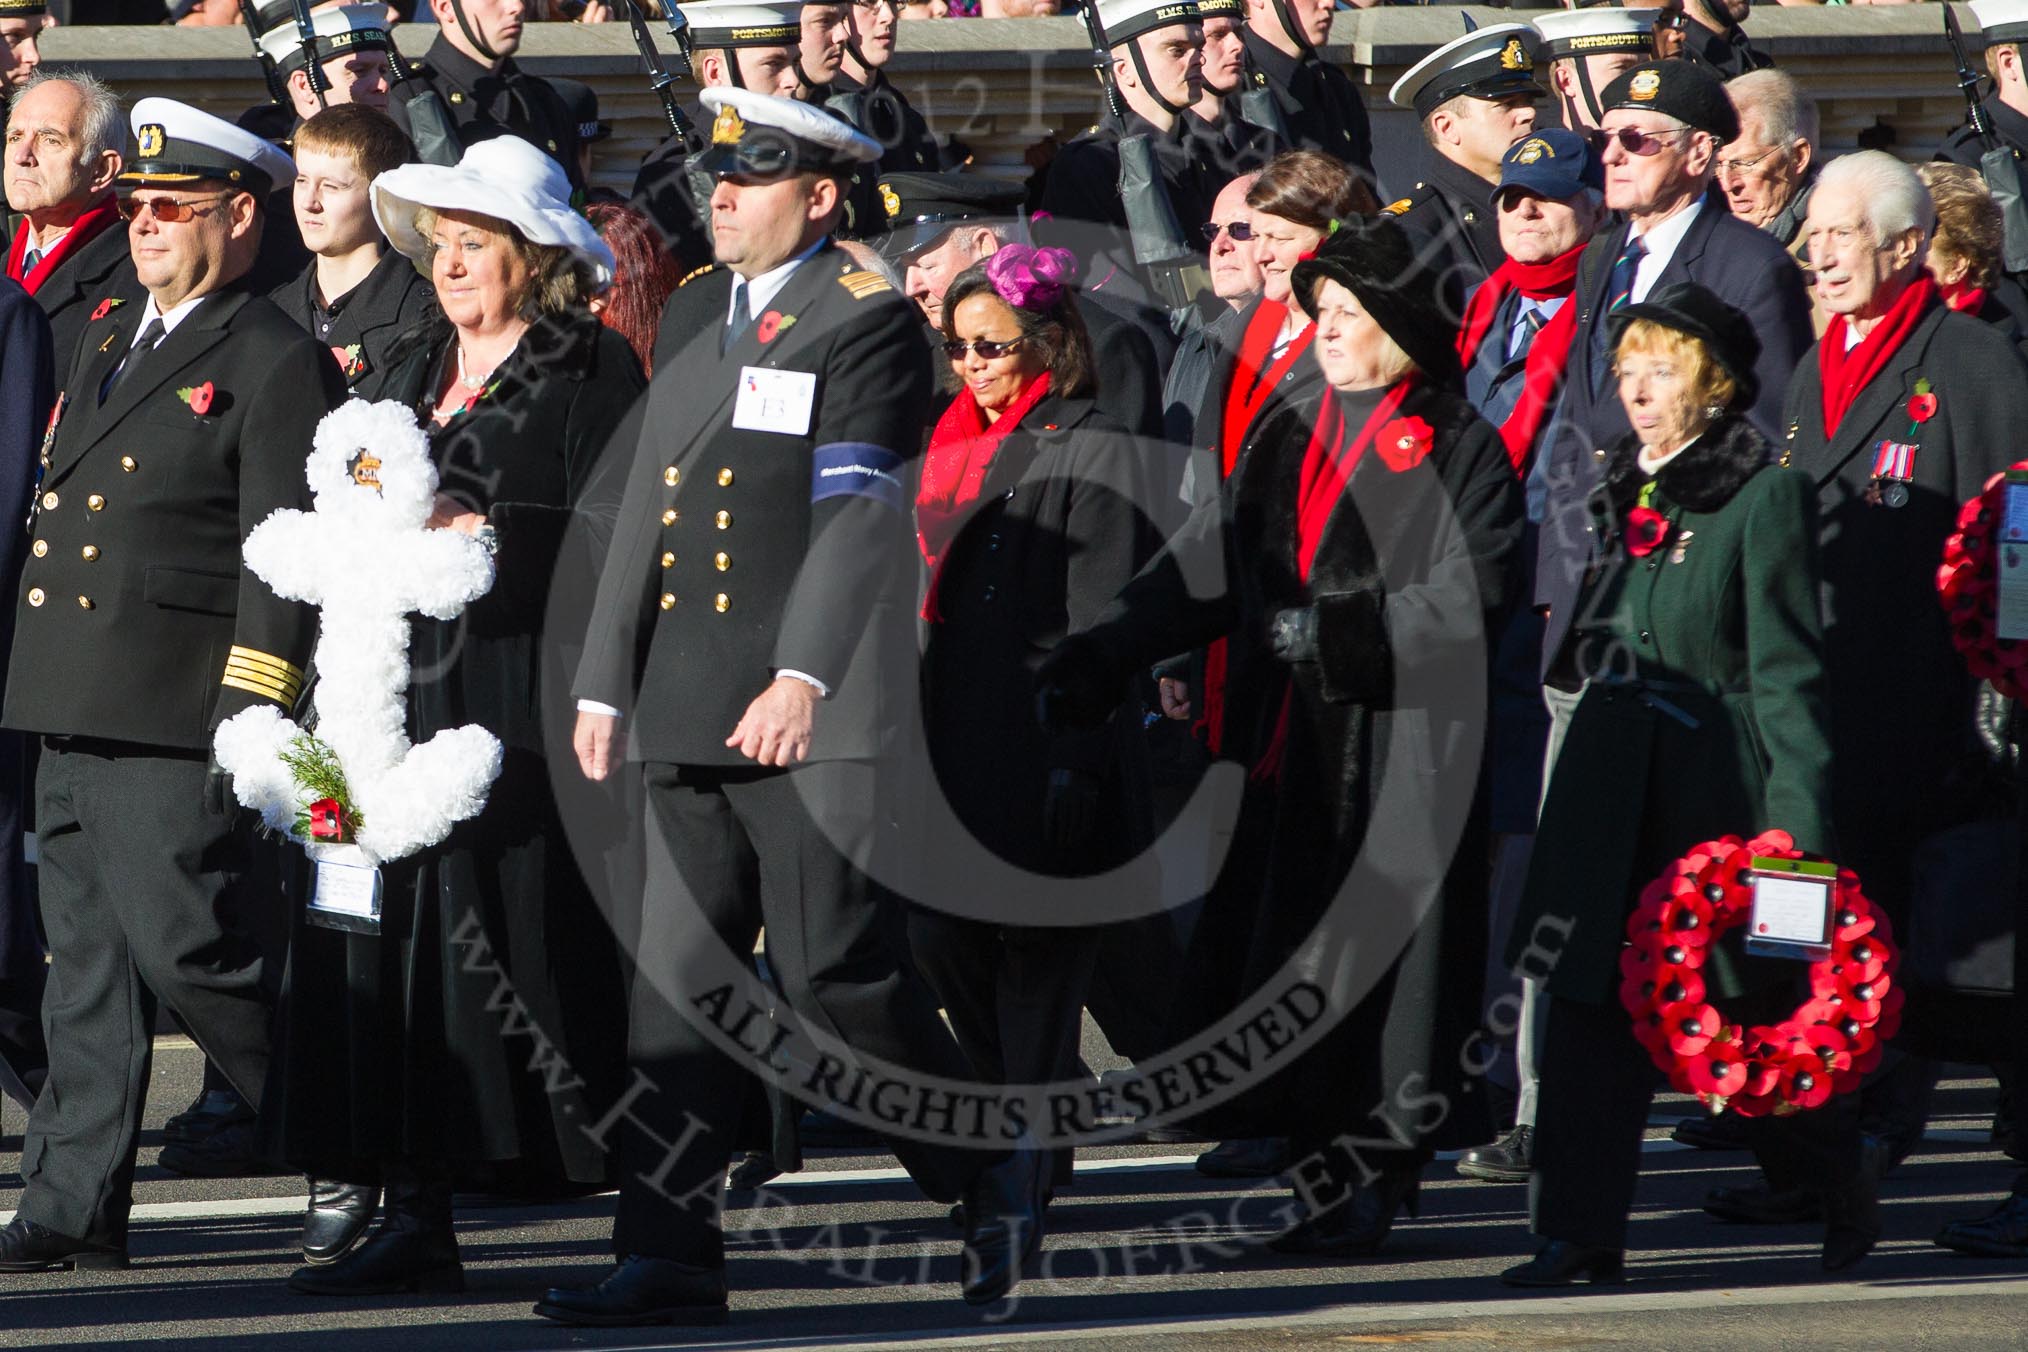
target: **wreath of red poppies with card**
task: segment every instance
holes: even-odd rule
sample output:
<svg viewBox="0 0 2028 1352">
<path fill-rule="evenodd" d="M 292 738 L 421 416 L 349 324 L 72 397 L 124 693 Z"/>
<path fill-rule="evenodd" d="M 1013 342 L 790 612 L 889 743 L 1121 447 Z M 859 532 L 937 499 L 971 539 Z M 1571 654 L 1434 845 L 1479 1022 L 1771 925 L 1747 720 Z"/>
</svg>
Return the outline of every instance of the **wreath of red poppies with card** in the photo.
<svg viewBox="0 0 2028 1352">
<path fill-rule="evenodd" d="M 1998 632 L 2001 555 L 2016 549 L 2028 557 L 2028 543 L 2006 540 L 2002 530 L 2008 474 L 2000 473 L 1989 478 L 1980 494 L 1962 505 L 1957 520 L 1957 530 L 1946 539 L 1943 561 L 1938 572 L 1938 592 L 1949 617 L 1953 641 L 1973 676 L 1990 682 L 2003 694 L 2016 699 L 2028 698 L 2028 639 L 2001 638 Z M 2028 460 L 2012 466 L 2015 471 L 2028 470 Z"/>
<path fill-rule="evenodd" d="M 1881 1058 L 1882 1044 L 1898 1027 L 1903 994 L 1891 977 L 1897 954 L 1886 917 L 1864 896 L 1855 874 L 1839 869 L 1832 894 L 1828 953 L 1808 965 L 1811 997 L 1778 1024 L 1743 1026 L 1709 1004 L 1701 970 L 1719 937 L 1749 921 L 1753 899 L 1752 861 L 1805 859 L 1785 832 L 1769 831 L 1747 842 L 1731 836 L 1696 846 L 1645 888 L 1627 925 L 1628 946 L 1621 954 L 1621 1002 L 1632 1016 L 1634 1034 L 1677 1090 L 1695 1096 L 1714 1114 L 1729 1107 L 1743 1116 L 1784 1115 L 1821 1105 L 1834 1096 L 1852 1091 Z"/>
</svg>

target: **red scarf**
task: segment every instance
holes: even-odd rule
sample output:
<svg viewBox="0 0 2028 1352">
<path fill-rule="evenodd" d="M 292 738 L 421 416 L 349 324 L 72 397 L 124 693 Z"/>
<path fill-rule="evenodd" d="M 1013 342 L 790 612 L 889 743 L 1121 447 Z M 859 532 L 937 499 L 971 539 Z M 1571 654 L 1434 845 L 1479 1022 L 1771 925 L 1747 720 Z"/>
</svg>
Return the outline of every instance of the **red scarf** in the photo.
<svg viewBox="0 0 2028 1352">
<path fill-rule="evenodd" d="M 1525 356 L 1522 391 L 1516 405 L 1499 430 L 1517 474 L 1526 476 L 1535 441 L 1552 407 L 1566 369 L 1576 325 L 1576 306 L 1565 302 L 1534 337 Z M 1584 248 L 1582 244 L 1545 263 L 1525 264 L 1509 257 L 1473 294 L 1463 317 L 1458 344 L 1459 359 L 1469 371 L 1507 296 L 1516 290 L 1531 300 L 1567 299 L 1573 294 L 1579 260 Z M 1491 335 L 1494 341 L 1504 342 L 1506 335 Z"/>
<path fill-rule="evenodd" d="M 1819 364 L 1824 434 L 1834 435 L 1841 420 L 1861 390 L 1879 374 L 1937 300 L 1937 288 L 1928 276 L 1920 276 L 1893 302 L 1872 331 L 1848 351 L 1846 344 L 1848 321 L 1843 314 L 1832 318 L 1819 343 Z"/>
<path fill-rule="evenodd" d="M 7 255 L 6 276 L 22 284 L 32 295 L 70 257 L 119 220 L 118 206 L 114 198 L 109 195 L 104 200 L 89 208 L 76 219 L 69 231 L 44 253 L 33 270 L 24 277 L 22 267 L 31 230 L 25 220 L 10 243 Z"/>
<path fill-rule="evenodd" d="M 1335 390 L 1324 390 L 1299 476 L 1295 545 L 1300 578 L 1307 583 L 1327 523 L 1340 502 L 1351 477 L 1381 427 L 1393 419 L 1416 383 L 1413 376 L 1396 383 L 1384 396 L 1348 444 L 1344 419 Z M 1224 720 L 1223 695 L 1227 664 L 1226 639 L 1213 642 L 1206 660 L 1204 718 L 1197 726 L 1214 756 L 1221 749 Z M 1270 743 L 1253 767 L 1252 778 L 1271 777 L 1279 769 L 1281 748 L 1286 736 L 1288 711 L 1286 697 Z"/>
<path fill-rule="evenodd" d="M 1988 293 L 1985 288 L 1972 286 L 1964 282 L 1939 287 L 1940 300 L 1951 310 L 1976 316 L 1984 306 Z"/>
<path fill-rule="evenodd" d="M 1273 346 L 1288 312 L 1285 304 L 1262 298 L 1247 325 L 1238 352 L 1237 361 L 1224 406 L 1221 442 L 1222 476 L 1229 476 L 1243 446 L 1244 436 L 1286 374 L 1308 350 L 1314 338 L 1314 324 L 1307 324 L 1288 344 L 1279 358 L 1272 358 Z"/>
<path fill-rule="evenodd" d="M 938 619 L 935 606 L 936 578 L 943 556 L 975 503 L 1001 444 L 1050 390 L 1050 376 L 1044 371 L 989 425 L 970 387 L 963 388 L 936 424 L 925 455 L 916 502 L 919 548 L 932 573 L 924 610 L 925 619 Z"/>
</svg>

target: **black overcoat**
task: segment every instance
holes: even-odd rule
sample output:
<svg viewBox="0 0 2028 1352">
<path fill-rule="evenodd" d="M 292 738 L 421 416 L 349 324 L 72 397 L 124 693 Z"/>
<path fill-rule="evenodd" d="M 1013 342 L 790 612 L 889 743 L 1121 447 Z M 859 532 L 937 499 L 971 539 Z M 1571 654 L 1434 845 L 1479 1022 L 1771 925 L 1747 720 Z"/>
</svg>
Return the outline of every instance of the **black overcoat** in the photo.
<svg viewBox="0 0 2028 1352">
<path fill-rule="evenodd" d="M 1124 672 L 1220 636 L 1228 640 L 1223 755 L 1254 767 L 1257 785 L 1276 726 L 1287 721 L 1279 771 L 1247 802 L 1196 941 L 1220 944 L 1208 965 L 1241 972 L 1237 990 L 1255 990 L 1291 959 L 1333 989 L 1335 1031 L 1312 1055 L 1262 1088 L 1228 1126 L 1300 1135 L 1341 1129 L 1406 1089 L 1460 1090 L 1459 1048 L 1478 1019 L 1486 924 L 1481 764 L 1491 638 L 1515 595 L 1523 514 L 1521 494 L 1497 433 L 1453 392 L 1425 385 L 1410 393 L 1399 413 L 1432 428 L 1427 459 L 1400 473 L 1369 451 L 1326 524 L 1307 582 L 1296 571 L 1296 504 L 1314 406 L 1288 404 L 1258 425 L 1218 500 L 1207 503 L 1090 632 L 1107 659 Z M 1318 661 L 1286 665 L 1264 642 L 1278 610 L 1318 606 Z M 1215 597 L 1194 596 L 1183 578 L 1209 555 L 1223 562 L 1229 590 Z M 1476 1097 L 1452 1092 L 1459 1111 L 1423 1143 L 1483 1129 L 1465 1110 Z M 1351 915 L 1320 926 L 1349 878 L 1361 891 Z M 1196 1021 L 1221 1011 L 1193 1001 Z"/>
<path fill-rule="evenodd" d="M 50 322 L 55 389 L 64 390 L 82 333 L 96 307 L 109 296 L 138 305 L 147 298 L 130 261 L 126 221 L 116 220 L 43 280 L 32 294 Z"/>
<path fill-rule="evenodd" d="M 585 592 L 551 598 L 551 580 L 570 565 L 558 557 L 575 504 L 645 381 L 628 343 L 586 313 L 540 322 L 529 331 L 476 405 L 430 433 L 442 489 L 488 517 L 499 543 L 495 587 L 452 622 L 413 619 L 408 733 L 418 744 L 445 728 L 477 722 L 502 740 L 506 760 L 483 811 L 429 850 L 385 867 L 386 915 L 377 938 L 298 929 L 281 1019 L 270 1116 L 284 1158 L 339 1177 L 371 1178 L 390 1159 L 420 1160 L 471 1181 L 530 1186 L 605 1178 L 605 1157 L 578 1126 L 599 1116 L 618 1085 L 625 1027 L 619 965 L 609 929 L 575 860 L 551 787 L 547 755 L 567 754 L 559 740 L 545 748 L 544 711 L 565 710 Z M 443 320 L 397 358 L 385 392 L 428 419 L 456 340 Z"/>
<path fill-rule="evenodd" d="M 391 248 L 386 250 L 373 270 L 346 295 L 327 328 L 321 325 L 316 300 L 315 261 L 297 277 L 270 293 L 269 299 L 333 352 L 353 397 L 379 399 L 395 365 L 394 352 L 401 339 L 438 312 L 433 290 L 412 261 Z"/>
</svg>

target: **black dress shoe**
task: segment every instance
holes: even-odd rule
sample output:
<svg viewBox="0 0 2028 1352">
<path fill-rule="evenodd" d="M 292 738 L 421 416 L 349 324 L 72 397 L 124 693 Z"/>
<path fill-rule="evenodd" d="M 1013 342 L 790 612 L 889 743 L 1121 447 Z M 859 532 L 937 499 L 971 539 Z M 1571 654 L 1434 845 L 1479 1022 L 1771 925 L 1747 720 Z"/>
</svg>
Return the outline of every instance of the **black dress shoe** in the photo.
<svg viewBox="0 0 2028 1352">
<path fill-rule="evenodd" d="M 723 1322 L 727 1314 L 727 1287 L 723 1269 L 698 1267 L 673 1260 L 628 1255 L 595 1288 L 550 1288 L 534 1307 L 534 1313 L 566 1325 L 608 1327 L 668 1324 L 703 1325 Z"/>
<path fill-rule="evenodd" d="M 381 1190 L 375 1185 L 353 1185 L 332 1181 L 311 1179 L 309 1200 L 301 1240 L 302 1257 L 313 1266 L 324 1266 L 338 1261 L 352 1251 L 366 1234 L 379 1208 Z"/>
<path fill-rule="evenodd" d="M 968 1187 L 964 1201 L 966 1232 L 962 1262 L 962 1296 L 969 1305 L 990 1305 L 1010 1293 L 1042 1246 L 1048 1183 L 1048 1156 L 1040 1150 L 1020 1146 L 1001 1162 L 981 1172 Z"/>
<path fill-rule="evenodd" d="M 2028 1195 L 2016 1193 L 2004 1199 L 1994 1210 L 1979 1218 L 1949 1222 L 1936 1236 L 1935 1243 L 1942 1247 L 1973 1256 L 2009 1259 L 2028 1259 Z"/>
<path fill-rule="evenodd" d="M 1890 1150 L 1888 1143 L 1870 1135 L 1864 1138 L 1859 1166 L 1854 1177 L 1841 1187 L 1824 1191 L 1823 1206 L 1827 1229 L 1821 1253 L 1822 1269 L 1829 1274 L 1850 1269 L 1870 1252 L 1883 1232 L 1878 1193 L 1879 1180 L 1887 1170 Z"/>
<path fill-rule="evenodd" d="M 1348 1200 L 1318 1215 L 1307 1217 L 1268 1243 L 1273 1252 L 1292 1255 L 1368 1256 L 1378 1251 L 1390 1233 L 1395 1217 L 1405 1208 L 1411 1216 L 1419 1214 L 1420 1168 L 1413 1171 L 1389 1170 L 1381 1172 L 1371 1184 L 1358 1186 Z"/>
<path fill-rule="evenodd" d="M 279 1162 L 262 1154 L 258 1147 L 258 1127 L 252 1118 L 226 1124 L 205 1138 L 164 1146 L 158 1157 L 159 1165 L 170 1172 L 193 1178 L 232 1178 L 269 1176 L 293 1172 Z"/>
<path fill-rule="evenodd" d="M 17 1217 L 0 1229 L 0 1273 L 28 1273 L 55 1270 L 100 1270 L 128 1267 L 128 1256 L 124 1250 L 96 1244 L 61 1234 L 31 1221 Z"/>
<path fill-rule="evenodd" d="M 236 1123 L 252 1121 L 255 1114 L 235 1090 L 228 1089 L 202 1091 L 186 1109 L 166 1120 L 161 1132 L 164 1145 L 185 1144 L 204 1140 L 226 1126 Z"/>
<path fill-rule="evenodd" d="M 1701 1150 L 1746 1150 L 1751 1148 L 1748 1121 L 1734 1113 L 1727 1112 L 1715 1116 L 1707 1115 L 1681 1119 L 1672 1133 L 1672 1139 L 1681 1144 Z"/>
<path fill-rule="evenodd" d="M 1195 1162 L 1195 1169 L 1204 1176 L 1223 1179 L 1271 1178 L 1281 1173 L 1290 1163 L 1288 1138 L 1256 1138 L 1224 1141 L 1199 1155 Z"/>
<path fill-rule="evenodd" d="M 1533 1127 L 1527 1124 L 1517 1124 L 1506 1136 L 1490 1144 L 1465 1151 L 1456 1164 L 1456 1172 L 1463 1177 L 1487 1181 L 1506 1182 L 1527 1182 L 1532 1173 Z"/>
<path fill-rule="evenodd" d="M 1821 1195 L 1806 1189 L 1773 1189 L 1763 1183 L 1743 1186 L 1721 1186 L 1708 1191 L 1702 1207 L 1707 1213 L 1721 1220 L 1750 1225 L 1783 1225 L 1815 1222 L 1823 1219 L 1824 1211 Z"/>
<path fill-rule="evenodd" d="M 769 1153 L 761 1151 L 745 1151 L 732 1165 L 728 1172 L 727 1184 L 729 1191 L 740 1192 L 752 1191 L 784 1172 Z"/>
<path fill-rule="evenodd" d="M 1550 1240 L 1543 1245 L 1534 1258 L 1502 1273 L 1500 1280 L 1508 1286 L 1527 1288 L 1554 1288 L 1574 1285 L 1583 1278 L 1595 1286 L 1624 1284 L 1624 1250 L 1586 1246 L 1560 1240 Z"/>
<path fill-rule="evenodd" d="M 288 1281 L 290 1289 L 303 1294 L 334 1296 L 370 1296 L 412 1292 L 453 1293 L 464 1291 L 462 1264 L 453 1233 L 399 1227 L 391 1215 L 365 1244 L 346 1257 L 327 1266 L 299 1268 Z"/>
</svg>

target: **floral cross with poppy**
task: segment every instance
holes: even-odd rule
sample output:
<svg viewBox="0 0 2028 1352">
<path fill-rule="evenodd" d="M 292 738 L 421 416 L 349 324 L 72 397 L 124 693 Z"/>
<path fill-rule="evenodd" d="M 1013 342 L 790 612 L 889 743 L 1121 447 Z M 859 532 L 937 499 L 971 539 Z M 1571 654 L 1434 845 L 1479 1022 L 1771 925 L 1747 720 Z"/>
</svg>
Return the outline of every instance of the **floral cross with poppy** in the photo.
<svg viewBox="0 0 2028 1352">
<path fill-rule="evenodd" d="M 1433 430 L 1430 424 L 1420 416 L 1395 418 L 1380 429 L 1376 438 L 1376 450 L 1389 468 L 1397 472 L 1405 471 L 1420 463 L 1430 454 L 1433 443 Z"/>
<path fill-rule="evenodd" d="M 208 380 L 197 386 L 178 388 L 177 396 L 190 407 L 192 412 L 201 416 L 210 413 L 216 397 L 215 384 Z"/>
</svg>

